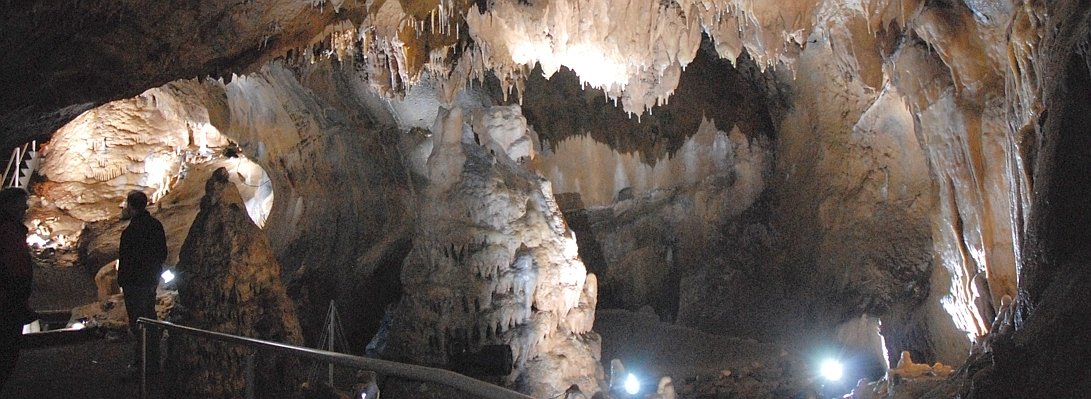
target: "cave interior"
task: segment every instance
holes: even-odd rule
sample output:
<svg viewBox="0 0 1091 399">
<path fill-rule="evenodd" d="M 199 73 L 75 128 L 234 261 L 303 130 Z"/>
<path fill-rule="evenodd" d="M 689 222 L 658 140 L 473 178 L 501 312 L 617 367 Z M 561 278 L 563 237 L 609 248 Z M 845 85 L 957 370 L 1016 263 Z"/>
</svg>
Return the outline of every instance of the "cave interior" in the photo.
<svg viewBox="0 0 1091 399">
<path fill-rule="evenodd" d="M 1083 397 L 1091 388 L 1091 310 L 1091 5 L 1086 1 L 875 0 L 763 1 L 723 0 L 269 0 L 99 3 L 29 0 L 0 3 L 0 149 L 14 153 L 3 180 L 31 192 L 28 241 L 36 257 L 34 307 L 69 314 L 69 322 L 123 333 L 126 322 L 116 281 L 120 204 L 131 189 L 151 196 L 150 212 L 166 226 L 172 282 L 160 285 L 161 318 L 181 325 L 302 346 L 324 346 L 332 313 L 343 330 L 341 352 L 456 371 L 538 398 L 625 396 L 622 368 L 649 378 L 640 397 L 658 399 L 760 397 L 949 398 Z M 182 397 L 237 397 L 244 389 L 243 352 L 196 342 L 171 346 L 165 361 L 174 365 Z M 291 360 L 261 363 L 263 389 L 298 390 L 302 378 Z M 409 380 L 385 380 L 391 397 L 450 397 L 444 390 Z M 473 359 L 507 357 L 508 367 L 485 373 Z M 833 379 L 829 358 L 845 364 Z"/>
</svg>

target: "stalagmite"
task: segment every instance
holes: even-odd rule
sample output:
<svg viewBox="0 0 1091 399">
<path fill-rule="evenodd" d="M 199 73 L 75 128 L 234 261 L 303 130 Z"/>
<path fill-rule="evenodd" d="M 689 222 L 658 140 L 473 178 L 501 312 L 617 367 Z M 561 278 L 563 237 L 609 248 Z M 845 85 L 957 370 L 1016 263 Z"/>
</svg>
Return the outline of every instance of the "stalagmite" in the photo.
<svg viewBox="0 0 1091 399">
<path fill-rule="evenodd" d="M 515 161 L 529 156 L 526 148 L 515 144 L 528 140 L 526 122 L 505 106 L 479 113 L 471 131 L 463 131 L 462 110 L 455 109 L 441 115 L 436 124 L 441 144 L 435 147 L 428 163 L 434 180 L 421 216 L 434 222 L 421 225 L 416 234 L 420 238 L 406 261 L 402 279 L 406 290 L 392 327 L 386 356 L 420 363 L 442 365 L 450 361 L 448 352 L 422 350 L 427 339 L 416 331 L 451 327 L 456 341 L 472 353 L 484 345 L 504 344 L 511 347 L 516 371 L 504 378 L 505 383 L 536 397 L 553 397 L 574 383 L 594 391 L 601 382 L 597 350 L 577 339 L 577 333 L 591 340 L 597 339 L 589 330 L 593 317 L 595 287 L 585 285 L 586 271 L 576 255 L 566 250 L 570 237 L 553 200 L 546 181 Z M 474 244 L 438 250 L 459 255 L 432 264 L 438 249 L 429 243 L 460 229 L 464 234 L 448 235 L 449 239 L 464 240 Z M 451 273 L 464 266 L 485 268 L 477 273 Z M 450 307 L 468 307 L 471 301 L 475 304 L 472 312 L 456 311 Z M 479 145 L 472 140 L 474 136 L 489 137 Z M 571 314 L 571 329 L 563 316 Z M 474 331 L 474 336 L 466 337 L 464 331 Z M 451 169 L 463 172 L 449 175 Z"/>
</svg>

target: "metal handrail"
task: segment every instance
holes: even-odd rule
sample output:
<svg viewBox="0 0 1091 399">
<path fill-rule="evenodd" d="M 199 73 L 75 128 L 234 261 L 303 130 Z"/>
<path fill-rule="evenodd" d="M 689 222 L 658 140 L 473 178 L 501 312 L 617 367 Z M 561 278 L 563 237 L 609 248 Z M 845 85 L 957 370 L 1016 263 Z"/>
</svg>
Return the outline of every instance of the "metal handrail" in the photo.
<svg viewBox="0 0 1091 399">
<path fill-rule="evenodd" d="M 22 160 L 22 154 L 23 148 L 15 147 L 11 156 L 8 163 L 4 173 L 4 182 L 5 186 L 17 186 L 17 176 L 19 167 Z M 14 177 L 9 185 L 8 181 L 8 175 L 12 170 L 13 164 L 15 166 L 14 170 L 16 171 L 15 179 Z"/>
<path fill-rule="evenodd" d="M 22 147 L 15 147 L 4 172 L 3 179 L 3 184 L 7 187 L 20 187 L 19 180 L 19 175 L 24 157 L 27 153 L 28 147 L 32 152 L 37 150 L 36 141 L 32 141 L 24 144 Z M 14 166 L 14 173 L 11 178 L 10 183 L 8 181 L 8 176 L 12 171 Z"/>
<path fill-rule="evenodd" d="M 237 344 L 256 349 L 291 355 L 346 367 L 368 370 L 383 374 L 409 379 L 445 385 L 479 397 L 491 399 L 533 399 L 533 397 L 447 370 L 429 367 L 368 358 L 268 341 L 199 329 L 141 317 L 137 322 L 144 327 L 149 326 L 230 343 Z M 142 366 L 142 395 L 146 396 L 146 358 Z M 146 346 L 146 335 L 144 341 Z"/>
</svg>

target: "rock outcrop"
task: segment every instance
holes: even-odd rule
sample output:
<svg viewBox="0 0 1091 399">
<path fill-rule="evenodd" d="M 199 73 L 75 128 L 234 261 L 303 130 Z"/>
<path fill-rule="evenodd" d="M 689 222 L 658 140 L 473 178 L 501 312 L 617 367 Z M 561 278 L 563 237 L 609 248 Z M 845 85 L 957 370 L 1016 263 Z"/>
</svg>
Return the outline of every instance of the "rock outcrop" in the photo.
<svg viewBox="0 0 1091 399">
<path fill-rule="evenodd" d="M 229 182 L 227 169 L 221 168 L 215 171 L 207 183 L 200 210 L 183 245 L 177 270 L 179 295 L 171 321 L 187 326 L 219 332 L 296 345 L 302 345 L 302 336 L 294 305 L 288 298 L 280 277 L 280 269 L 268 240 L 248 216 L 237 189 Z M 252 349 L 177 334 L 170 339 L 168 367 L 173 367 L 170 375 L 178 392 L 200 397 L 219 398 L 239 397 L 245 390 L 245 368 L 247 357 L 253 354 Z M 265 396 L 275 396 L 280 392 L 296 390 L 300 381 L 299 360 L 258 353 L 255 388 Z"/>
</svg>

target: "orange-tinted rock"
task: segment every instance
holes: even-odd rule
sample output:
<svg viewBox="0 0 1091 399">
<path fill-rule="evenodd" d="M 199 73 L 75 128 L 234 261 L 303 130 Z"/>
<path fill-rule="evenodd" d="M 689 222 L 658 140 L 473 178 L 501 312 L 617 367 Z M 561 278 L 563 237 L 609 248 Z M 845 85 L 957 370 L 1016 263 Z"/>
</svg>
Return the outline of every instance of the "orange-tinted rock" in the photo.
<svg viewBox="0 0 1091 399">
<path fill-rule="evenodd" d="M 227 169 L 219 168 L 207 182 L 200 210 L 183 245 L 177 270 L 178 305 L 170 320 L 182 325 L 224 333 L 296 345 L 302 345 L 302 336 L 294 305 L 288 298 L 281 280 L 280 269 L 267 239 L 248 216 L 237 189 L 228 180 Z M 252 349 L 175 335 L 171 341 L 168 362 L 176 389 L 187 394 L 213 398 L 237 397 L 245 390 L 244 365 Z M 265 396 L 296 389 L 301 382 L 298 360 L 261 355 L 257 359 L 257 388 Z"/>
</svg>

